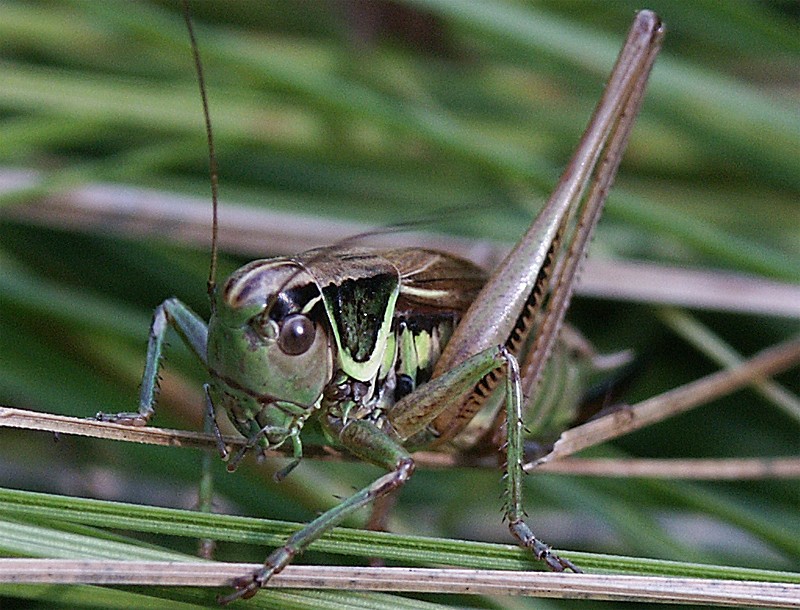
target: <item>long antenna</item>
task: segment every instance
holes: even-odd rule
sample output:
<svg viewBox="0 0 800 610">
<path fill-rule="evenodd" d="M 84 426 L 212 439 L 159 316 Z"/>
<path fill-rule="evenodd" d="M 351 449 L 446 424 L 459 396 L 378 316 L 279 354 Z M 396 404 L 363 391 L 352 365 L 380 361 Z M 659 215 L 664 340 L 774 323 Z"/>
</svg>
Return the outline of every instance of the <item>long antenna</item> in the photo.
<svg viewBox="0 0 800 610">
<path fill-rule="evenodd" d="M 182 0 L 183 13 L 189 36 L 196 70 L 202 103 L 209 153 L 209 169 L 211 185 L 212 205 L 212 230 L 211 259 L 207 284 L 207 288 L 210 299 L 212 312 L 215 308 L 215 302 L 214 295 L 216 287 L 217 254 L 218 248 L 218 169 L 213 137 L 208 100 L 207 98 L 203 68 L 191 18 L 190 9 L 188 0 Z"/>
</svg>

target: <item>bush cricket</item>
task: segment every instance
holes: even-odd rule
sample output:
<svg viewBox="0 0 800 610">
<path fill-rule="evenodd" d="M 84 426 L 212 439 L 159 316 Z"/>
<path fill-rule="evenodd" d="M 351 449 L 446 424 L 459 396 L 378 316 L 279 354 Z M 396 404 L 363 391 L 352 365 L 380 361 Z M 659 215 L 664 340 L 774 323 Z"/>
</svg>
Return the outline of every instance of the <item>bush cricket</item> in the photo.
<svg viewBox="0 0 800 610">
<path fill-rule="evenodd" d="M 576 420 L 580 390 L 569 387 L 580 382 L 592 364 L 591 350 L 578 338 L 560 333 L 579 267 L 615 175 L 644 94 L 646 82 L 663 38 L 663 25 L 652 11 L 638 13 L 593 117 L 556 190 L 519 243 L 488 279 L 470 263 L 440 253 L 415 249 L 380 251 L 345 246 L 316 250 L 288 257 L 253 261 L 233 273 L 219 290 L 216 285 L 216 196 L 209 291 L 212 313 L 208 325 L 177 299 L 168 299 L 157 308 L 151 328 L 138 413 L 97 414 L 103 420 L 144 426 L 154 414 L 158 372 L 167 328 L 173 327 L 209 371 L 210 382 L 204 387 L 211 419 L 221 409 L 253 448 L 272 449 L 291 444 L 294 460 L 277 477 L 284 478 L 302 457 L 301 431 L 309 418 L 317 418 L 330 444 L 389 471 L 293 535 L 266 559 L 264 568 L 235 582 L 236 592 L 220 599 L 224 603 L 253 595 L 311 543 L 356 510 L 399 489 L 414 472 L 413 450 L 462 444 L 478 451 L 504 451 L 506 490 L 504 517 L 514 538 L 553 570 L 581 570 L 539 540 L 525 521 L 522 500 L 523 421 L 538 420 L 536 433 L 545 438 Z M 558 375 L 564 385 L 550 395 L 536 397 L 544 375 Z M 479 425 L 471 426 L 477 412 L 491 410 Z"/>
<path fill-rule="evenodd" d="M 454 439 L 453 442 L 460 441 L 462 442 L 461 446 L 463 447 L 471 444 L 482 437 L 488 441 L 488 432 L 489 428 L 481 428 L 481 426 L 489 426 L 490 422 L 494 424 L 495 420 L 489 416 L 489 423 L 484 422 L 482 424 L 477 416 L 471 420 L 473 425 L 469 427 L 460 434 L 460 438 Z M 493 428 L 492 432 L 496 434 L 498 433 L 502 434 L 502 430 Z M 486 446 L 487 449 L 493 445 L 487 441 Z M 332 250 L 328 250 L 324 251 L 329 254 Z M 486 429 L 486 434 L 481 431 Z M 466 438 L 470 439 L 467 441 L 463 440 Z M 316 261 L 312 260 L 312 264 Z M 500 375 L 502 378 L 502 370 Z"/>
</svg>

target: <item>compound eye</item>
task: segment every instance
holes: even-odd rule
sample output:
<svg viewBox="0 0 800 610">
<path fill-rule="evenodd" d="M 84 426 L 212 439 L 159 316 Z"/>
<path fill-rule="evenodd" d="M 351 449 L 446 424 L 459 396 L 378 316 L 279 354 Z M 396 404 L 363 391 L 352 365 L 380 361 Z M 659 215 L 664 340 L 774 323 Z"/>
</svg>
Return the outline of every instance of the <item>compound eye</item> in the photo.
<svg viewBox="0 0 800 610">
<path fill-rule="evenodd" d="M 280 349 L 287 355 L 299 355 L 308 351 L 314 342 L 316 331 L 316 327 L 313 321 L 306 316 L 301 314 L 294 314 L 286 317 L 282 322 L 277 342 Z"/>
</svg>

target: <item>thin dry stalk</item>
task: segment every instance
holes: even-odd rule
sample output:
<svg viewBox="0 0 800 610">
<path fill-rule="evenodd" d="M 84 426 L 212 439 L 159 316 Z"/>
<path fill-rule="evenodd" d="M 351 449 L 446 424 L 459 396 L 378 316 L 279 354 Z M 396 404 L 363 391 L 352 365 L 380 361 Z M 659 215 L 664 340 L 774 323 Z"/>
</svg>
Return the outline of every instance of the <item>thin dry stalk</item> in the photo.
<svg viewBox="0 0 800 610">
<path fill-rule="evenodd" d="M 740 388 L 755 380 L 765 379 L 800 362 L 800 337 L 768 348 L 740 365 L 717 372 L 629 407 L 624 407 L 607 415 L 563 432 L 550 452 L 536 462 L 527 464 L 524 468 L 529 471 L 541 464 L 574 454 L 581 450 L 652 424 L 686 411 Z"/>
<path fill-rule="evenodd" d="M 685 411 L 783 371 L 800 362 L 800 337 L 771 347 L 735 367 L 712 374 L 698 380 L 564 432 L 550 453 L 536 462 L 526 464 L 527 471 L 537 468 L 554 472 L 603 476 L 646 476 L 684 478 L 791 478 L 799 476 L 800 460 L 793 458 L 766 458 L 727 460 L 572 460 L 566 463 L 565 458 L 581 450 Z M 217 448 L 216 437 L 208 434 L 151 427 L 137 427 L 24 410 L 11 407 L 0 407 L 0 427 L 18 428 L 175 447 Z M 444 467 L 465 464 L 458 456 L 431 452 L 417 452 L 414 458 L 420 466 Z M 338 452 L 324 447 L 308 447 L 307 456 L 343 458 Z M 229 451 L 243 447 L 245 442 L 243 438 L 227 436 L 223 439 Z M 268 452 L 267 457 L 286 457 L 282 452 Z"/>
<path fill-rule="evenodd" d="M 634 261 L 588 259 L 575 292 L 580 295 L 607 299 L 796 318 L 800 318 L 800 287 L 750 275 L 712 270 L 695 270 Z M 208 243 L 210 215 L 208 201 L 200 198 L 122 185 L 90 184 L 76 189 L 39 198 L 35 203 L 0 207 L 0 214 L 28 222 L 95 233 L 151 237 L 205 247 Z M 417 246 L 437 249 L 466 258 L 487 269 L 494 268 L 509 250 L 505 244 L 427 233 L 395 230 L 352 222 L 254 208 L 223 201 L 225 213 L 220 220 L 220 244 L 223 249 L 249 256 L 261 256 L 291 253 L 341 242 L 358 235 L 360 244 L 379 247 Z M 0 168 L 0 196 L 39 188 L 43 179 L 39 172 Z"/>
<path fill-rule="evenodd" d="M 269 588 L 298 588 L 396 592 L 513 595 L 549 598 L 636 601 L 749 607 L 800 608 L 800 585 L 788 583 L 625 575 L 580 574 L 464 569 L 289 566 L 270 581 Z M 260 567 L 256 564 L 206 562 L 94 561 L 24 559 L 0 559 L 0 583 L 16 583 L 183 586 L 223 587 L 242 574 Z"/>
</svg>

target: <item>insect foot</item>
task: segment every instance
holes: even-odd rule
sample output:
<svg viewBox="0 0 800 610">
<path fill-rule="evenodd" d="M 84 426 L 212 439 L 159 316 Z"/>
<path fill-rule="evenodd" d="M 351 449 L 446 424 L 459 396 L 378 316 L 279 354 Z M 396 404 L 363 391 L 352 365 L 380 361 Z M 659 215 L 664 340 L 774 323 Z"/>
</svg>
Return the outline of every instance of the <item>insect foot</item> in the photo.
<svg viewBox="0 0 800 610">
<path fill-rule="evenodd" d="M 560 557 L 551 551 L 551 547 L 537 539 L 527 524 L 521 520 L 509 521 L 509 529 L 513 535 L 523 547 L 531 549 L 537 559 L 544 562 L 552 570 L 556 572 L 561 572 L 569 570 L 575 573 L 582 573 L 582 571 L 570 561 Z"/>
<path fill-rule="evenodd" d="M 264 566 L 260 569 L 247 576 L 235 579 L 232 584 L 236 590 L 231 594 L 224 596 L 218 596 L 217 600 L 222 606 L 238 599 L 248 599 L 252 597 L 271 579 L 273 575 L 281 571 L 284 567 L 290 563 L 295 554 L 289 547 L 282 547 L 275 550 L 267 559 Z"/>
<path fill-rule="evenodd" d="M 225 596 L 217 596 L 217 602 L 221 605 L 226 605 L 239 599 L 248 599 L 252 597 L 259 591 L 262 586 L 273 574 L 275 570 L 261 570 L 248 577 L 244 577 L 234 580 L 233 585 L 236 590 L 232 593 Z"/>
</svg>

